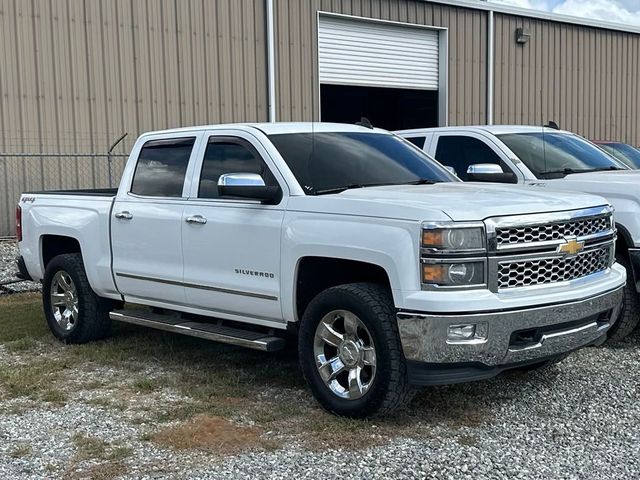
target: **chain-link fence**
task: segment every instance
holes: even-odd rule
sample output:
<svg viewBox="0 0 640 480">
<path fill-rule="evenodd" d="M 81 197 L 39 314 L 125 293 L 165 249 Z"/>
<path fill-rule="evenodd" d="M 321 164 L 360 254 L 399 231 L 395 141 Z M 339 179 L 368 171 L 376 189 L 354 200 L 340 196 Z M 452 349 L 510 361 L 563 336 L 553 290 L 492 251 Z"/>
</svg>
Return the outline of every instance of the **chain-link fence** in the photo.
<svg viewBox="0 0 640 480">
<path fill-rule="evenodd" d="M 4 154 L 0 153 L 0 237 L 14 236 L 15 212 L 15 207 L 22 192 L 31 191 L 76 189 L 107 188 L 117 187 L 126 163 L 127 155 L 119 154 L 55 154 L 21 153 Z"/>
</svg>

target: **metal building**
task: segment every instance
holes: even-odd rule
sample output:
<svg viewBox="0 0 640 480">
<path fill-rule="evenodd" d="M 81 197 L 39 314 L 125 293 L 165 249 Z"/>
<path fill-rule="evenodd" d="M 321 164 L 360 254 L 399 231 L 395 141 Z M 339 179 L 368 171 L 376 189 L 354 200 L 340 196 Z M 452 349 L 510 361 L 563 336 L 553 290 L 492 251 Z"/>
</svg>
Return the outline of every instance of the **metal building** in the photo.
<svg viewBox="0 0 640 480">
<path fill-rule="evenodd" d="M 104 158 L 6 157 L 11 154 L 105 153 L 111 143 L 126 131 L 129 135 L 116 151 L 125 154 L 139 132 L 183 125 L 253 121 L 325 120 L 353 122 L 366 115 L 374 124 L 389 128 L 441 125 L 497 123 L 540 124 L 549 120 L 592 139 L 612 139 L 640 145 L 640 28 L 541 13 L 470 0 L 0 0 L 0 189 L 0 237 L 11 230 L 13 203 L 19 190 L 79 186 L 106 186 Z"/>
</svg>

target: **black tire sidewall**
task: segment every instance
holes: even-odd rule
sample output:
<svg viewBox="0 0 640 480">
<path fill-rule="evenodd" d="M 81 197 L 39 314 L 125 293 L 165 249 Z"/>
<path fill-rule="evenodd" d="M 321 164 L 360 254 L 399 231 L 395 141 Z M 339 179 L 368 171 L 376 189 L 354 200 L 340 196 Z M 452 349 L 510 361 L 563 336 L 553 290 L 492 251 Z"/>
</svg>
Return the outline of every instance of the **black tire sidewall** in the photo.
<svg viewBox="0 0 640 480">
<path fill-rule="evenodd" d="M 69 254 L 55 257 L 51 260 L 46 269 L 43 281 L 43 303 L 45 316 L 49 327 L 55 337 L 65 342 L 72 343 L 76 341 L 81 335 L 84 325 L 87 321 L 87 315 L 95 311 L 95 303 L 93 291 L 89 292 L 83 291 L 88 284 L 81 257 Z M 53 314 L 50 295 L 52 282 L 55 274 L 60 271 L 64 271 L 70 276 L 76 289 L 78 301 L 78 319 L 71 330 L 63 330 L 57 322 Z"/>
<path fill-rule="evenodd" d="M 360 417 L 374 415 L 383 402 L 391 380 L 391 359 L 387 345 L 390 340 L 379 322 L 393 320 L 382 318 L 373 310 L 369 304 L 347 290 L 334 288 L 320 294 L 310 303 L 302 319 L 299 335 L 299 350 L 301 367 L 304 375 L 314 395 L 323 407 L 329 411 L 345 416 Z M 370 332 L 375 347 L 376 357 L 376 372 L 373 384 L 368 392 L 359 399 L 349 400 L 340 398 L 330 391 L 322 379 L 315 363 L 314 344 L 315 331 L 320 321 L 325 315 L 334 310 L 347 310 L 358 316 Z"/>
</svg>

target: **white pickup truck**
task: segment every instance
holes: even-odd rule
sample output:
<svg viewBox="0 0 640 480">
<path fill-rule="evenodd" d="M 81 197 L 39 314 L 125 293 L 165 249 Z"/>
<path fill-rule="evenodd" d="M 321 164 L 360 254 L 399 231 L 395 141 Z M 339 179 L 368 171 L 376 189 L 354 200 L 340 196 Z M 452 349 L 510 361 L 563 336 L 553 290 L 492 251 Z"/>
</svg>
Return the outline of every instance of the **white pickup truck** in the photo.
<svg viewBox="0 0 640 480">
<path fill-rule="evenodd" d="M 619 314 L 626 273 L 614 260 L 615 227 L 610 206 L 603 198 L 571 193 L 549 194 L 536 188 L 463 184 L 436 162 L 399 137 L 382 130 L 347 125 L 298 123 L 294 124 L 247 124 L 195 127 L 144 134 L 135 142 L 118 191 L 76 191 L 24 193 L 17 210 L 21 276 L 42 281 L 46 319 L 54 335 L 65 342 L 84 342 L 104 336 L 112 319 L 268 351 L 283 348 L 287 331 L 296 333 L 301 367 L 314 395 L 327 410 L 347 416 L 380 415 L 408 402 L 416 385 L 443 384 L 488 378 L 510 368 L 531 368 L 552 362 L 580 347 L 600 343 Z"/>
<path fill-rule="evenodd" d="M 617 261 L 628 269 L 628 283 L 625 290 L 625 308 L 621 317 L 609 333 L 609 337 L 615 341 L 622 340 L 634 330 L 640 321 L 640 171 L 632 170 L 585 139 L 573 133 L 548 127 L 522 126 L 462 126 L 408 130 L 397 132 L 456 173 L 462 180 L 526 184 L 554 189 L 584 192 L 605 197 L 614 206 L 616 224 L 619 234 L 617 244 Z"/>
</svg>

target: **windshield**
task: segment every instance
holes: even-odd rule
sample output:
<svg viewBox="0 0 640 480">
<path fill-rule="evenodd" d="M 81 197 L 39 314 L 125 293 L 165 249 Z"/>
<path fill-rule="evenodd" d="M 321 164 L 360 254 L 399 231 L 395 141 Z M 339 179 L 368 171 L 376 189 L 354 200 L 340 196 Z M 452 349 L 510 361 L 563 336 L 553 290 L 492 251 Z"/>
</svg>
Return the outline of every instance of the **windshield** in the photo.
<svg viewBox="0 0 640 480">
<path fill-rule="evenodd" d="M 550 178 L 575 173 L 602 170 L 615 170 L 627 168 L 611 156 L 589 142 L 576 135 L 550 132 L 531 132 L 497 135 L 538 178 Z"/>
<path fill-rule="evenodd" d="M 635 169 L 640 169 L 640 151 L 630 145 L 622 143 L 608 143 L 599 145 L 605 150 L 627 165 L 629 167 Z"/>
<path fill-rule="evenodd" d="M 450 182 L 459 180 L 428 156 L 404 140 L 390 134 L 351 132 L 324 132 L 314 133 L 299 133 L 275 134 L 268 136 L 281 155 L 306 193 L 314 195 L 326 193 L 334 193 L 350 188 L 373 186 L 418 183 Z"/>
</svg>

